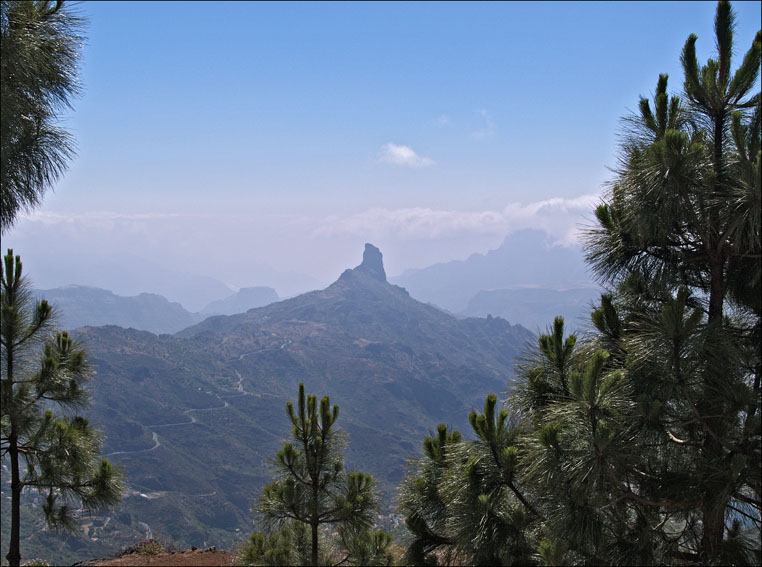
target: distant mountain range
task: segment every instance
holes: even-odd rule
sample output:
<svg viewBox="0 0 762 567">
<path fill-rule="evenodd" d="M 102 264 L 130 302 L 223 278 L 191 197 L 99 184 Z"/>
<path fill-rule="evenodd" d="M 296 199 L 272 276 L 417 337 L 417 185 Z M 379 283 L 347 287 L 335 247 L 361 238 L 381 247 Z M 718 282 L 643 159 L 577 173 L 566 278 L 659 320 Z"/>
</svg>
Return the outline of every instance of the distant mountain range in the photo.
<svg viewBox="0 0 762 567">
<path fill-rule="evenodd" d="M 423 269 L 409 270 L 391 280 L 407 289 L 414 298 L 461 317 L 494 315 L 533 330 L 543 329 L 559 314 L 571 322 L 588 321 L 590 303 L 597 300 L 598 290 L 587 273 L 581 249 L 577 246 L 552 246 L 545 232 L 537 230 L 523 230 L 508 236 L 500 247 L 485 254 L 474 254 L 465 260 L 436 264 Z M 231 315 L 276 302 L 281 298 L 271 287 L 245 287 L 234 293 L 222 284 L 211 279 L 176 273 L 154 266 L 149 271 L 160 276 L 151 281 L 153 291 L 163 286 L 164 296 L 144 293 L 128 297 L 119 291 L 89 286 L 71 286 L 44 290 L 46 298 L 58 304 L 64 328 L 111 324 L 159 333 L 175 333 L 212 315 Z M 126 263 L 110 265 L 116 271 L 101 279 L 111 281 L 121 289 L 133 289 L 141 278 L 126 272 Z M 191 311 L 164 297 L 184 297 L 184 302 L 198 306 L 201 297 L 217 297 Z"/>
<path fill-rule="evenodd" d="M 391 280 L 395 284 L 405 287 L 413 297 L 421 301 L 432 303 L 453 313 L 467 312 L 469 302 L 477 293 L 489 290 L 515 289 L 525 287 L 559 290 L 594 287 L 586 268 L 582 251 L 578 246 L 554 246 L 549 242 L 547 233 L 539 230 L 527 229 L 510 234 L 500 247 L 485 254 L 474 254 L 465 260 L 436 264 L 423 269 L 409 270 Z"/>
<path fill-rule="evenodd" d="M 174 333 L 201 321 L 209 315 L 220 314 L 232 314 L 263 306 L 279 300 L 278 294 L 272 288 L 266 287 L 244 288 L 222 300 L 214 301 L 205 307 L 200 314 L 186 311 L 178 302 L 171 302 L 161 295 L 145 293 L 129 297 L 117 295 L 105 289 L 83 286 L 71 285 L 65 287 L 43 290 L 35 290 L 35 296 L 45 299 L 57 308 L 59 326 L 64 329 L 74 329 L 85 326 L 115 325 L 126 328 L 149 331 L 156 334 Z"/>
<path fill-rule="evenodd" d="M 60 288 L 62 283 L 105 289 L 122 296 L 135 296 L 147 291 L 166 297 L 172 302 L 178 302 L 188 311 L 197 312 L 204 308 L 209 302 L 229 296 L 234 291 L 225 284 L 211 277 L 187 273 L 170 269 L 157 262 L 150 262 L 141 258 L 109 257 L 101 256 L 89 257 L 86 269 L 78 264 L 70 262 L 68 256 L 55 259 L 46 258 L 43 262 L 32 254 L 24 253 L 24 266 L 29 269 L 36 287 L 43 289 Z"/>
<path fill-rule="evenodd" d="M 601 289 L 594 287 L 559 290 L 539 288 L 524 288 L 481 291 L 472 297 L 465 310 L 457 314 L 461 316 L 485 317 L 489 315 L 500 317 L 539 333 L 551 326 L 555 317 L 563 316 L 567 324 L 566 329 L 579 329 L 589 323 L 592 305 L 599 302 Z"/>
<path fill-rule="evenodd" d="M 201 310 L 201 314 L 206 315 L 232 315 L 238 313 L 242 313 L 250 309 L 267 305 L 279 301 L 279 297 L 276 291 L 270 287 L 249 287 L 247 288 L 242 288 L 236 293 L 224 299 L 211 302 Z"/>
<path fill-rule="evenodd" d="M 186 311 L 179 303 L 168 301 L 165 297 L 155 294 L 144 293 L 131 297 L 120 296 L 104 289 L 82 286 L 73 285 L 64 287 L 44 290 L 35 290 L 34 294 L 40 298 L 44 298 L 56 308 L 59 326 L 64 329 L 74 329 L 85 326 L 118 325 L 122 327 L 146 330 L 156 333 L 173 333 L 201 321 L 204 316 Z"/>
<path fill-rule="evenodd" d="M 423 437 L 443 421 L 468 433 L 468 410 L 481 407 L 488 392 L 503 393 L 513 377 L 516 356 L 535 340 L 533 333 L 500 319 L 457 318 L 413 299 L 405 290 L 387 282 L 380 251 L 367 244 L 360 266 L 345 271 L 330 287 L 236 315 L 211 317 L 172 336 L 110 326 L 82 328 L 75 335 L 89 347 L 97 372 L 91 418 L 106 434 L 105 455 L 126 468 L 130 489 L 141 497 L 129 497 L 110 517 L 111 540 L 118 544 L 118 534 L 140 534 L 146 524 L 184 546 L 206 542 L 229 546 L 251 530 L 250 502 L 270 476 L 269 460 L 290 428 L 284 402 L 295 397 L 298 382 L 304 381 L 309 392 L 328 396 L 342 407 L 339 424 L 349 436 L 348 467 L 368 471 L 376 476 L 389 500 L 403 474 L 406 458 L 418 455 Z"/>
<path fill-rule="evenodd" d="M 199 313 L 212 302 L 225 299 L 233 294 L 234 288 L 211 276 L 191 273 L 171 267 L 159 261 L 135 255 L 121 255 L 116 257 L 111 254 L 100 254 L 88 255 L 86 265 L 72 262 L 67 254 L 53 256 L 36 254 L 31 251 L 23 253 L 24 265 L 32 276 L 35 286 L 40 289 L 52 289 L 72 284 L 109 290 L 119 296 L 135 296 L 145 292 L 161 295 L 171 302 L 179 302 L 188 312 Z M 294 272 L 283 273 L 264 266 L 248 264 L 239 276 L 254 284 L 266 284 L 276 289 L 284 297 L 325 286 L 325 283 L 306 275 Z"/>
</svg>

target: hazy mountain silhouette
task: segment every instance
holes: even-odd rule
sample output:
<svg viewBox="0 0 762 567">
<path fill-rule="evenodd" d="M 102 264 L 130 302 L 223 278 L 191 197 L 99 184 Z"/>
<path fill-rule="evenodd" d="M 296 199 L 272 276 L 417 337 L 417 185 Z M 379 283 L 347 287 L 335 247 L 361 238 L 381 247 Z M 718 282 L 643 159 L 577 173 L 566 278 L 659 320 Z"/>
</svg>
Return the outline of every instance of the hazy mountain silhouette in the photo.
<svg viewBox="0 0 762 567">
<path fill-rule="evenodd" d="M 84 326 L 116 325 L 123 327 L 149 331 L 155 333 L 173 333 L 202 320 L 202 315 L 185 310 L 179 303 L 168 301 L 165 297 L 155 294 L 144 293 L 130 297 L 120 296 L 101 288 L 72 285 L 64 287 L 44 290 L 35 290 L 35 296 L 45 299 L 57 308 L 59 327 L 66 329 L 73 329 Z"/>
<path fill-rule="evenodd" d="M 226 298 L 212 302 L 202 309 L 201 313 L 205 315 L 230 315 L 244 312 L 250 309 L 264 306 L 279 301 L 279 297 L 277 293 L 272 287 L 252 287 L 242 288 L 236 293 Z"/>
<path fill-rule="evenodd" d="M 99 256 L 89 257 L 85 266 L 70 262 L 68 256 L 41 261 L 33 256 L 25 258 L 25 264 L 33 275 L 33 280 L 36 287 L 42 289 L 56 288 L 71 284 L 105 289 L 122 296 L 135 296 L 145 292 L 158 294 L 173 302 L 179 302 L 187 311 L 198 312 L 211 301 L 224 298 L 230 295 L 232 291 L 227 285 L 211 277 L 170 269 L 160 263 L 136 257 L 111 257 Z"/>
<path fill-rule="evenodd" d="M 455 313 L 465 310 L 470 299 L 480 291 L 513 288 L 524 286 L 541 287 L 549 289 L 562 289 L 592 287 L 580 247 L 552 246 L 546 233 L 540 230 L 529 229 L 516 232 L 508 236 L 500 247 L 485 254 L 473 254 L 466 260 L 440 263 L 422 269 L 408 270 L 392 279 L 393 283 L 403 286 L 410 292 L 411 296 L 421 301 L 429 302 Z"/>
<path fill-rule="evenodd" d="M 527 288 L 481 291 L 471 298 L 466 309 L 458 315 L 482 317 L 490 315 L 504 318 L 512 323 L 521 325 L 535 332 L 545 332 L 556 316 L 563 316 L 569 329 L 579 328 L 590 322 L 591 305 L 600 299 L 601 289 L 592 287 L 587 287 L 560 291 L 542 288 Z"/>
</svg>

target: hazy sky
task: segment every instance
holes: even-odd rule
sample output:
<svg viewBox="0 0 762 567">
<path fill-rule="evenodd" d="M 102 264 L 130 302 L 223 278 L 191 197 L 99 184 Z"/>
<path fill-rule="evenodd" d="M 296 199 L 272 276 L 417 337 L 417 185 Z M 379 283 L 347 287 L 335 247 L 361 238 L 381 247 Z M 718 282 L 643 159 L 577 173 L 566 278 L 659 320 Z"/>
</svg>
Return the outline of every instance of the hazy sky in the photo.
<svg viewBox="0 0 762 567">
<path fill-rule="evenodd" d="M 364 241 L 381 247 L 389 275 L 497 247 L 509 232 L 532 225 L 549 230 L 554 240 L 568 242 L 615 165 L 618 120 L 654 89 L 659 72 L 669 72 L 673 91 L 682 87 L 678 56 L 689 33 L 697 33 L 700 62 L 714 53 L 714 2 L 407 3 L 85 2 L 77 8 L 88 20 L 81 72 L 84 90 L 64 122 L 78 140 L 78 156 L 52 194 L 4 238 L 45 287 L 88 282 L 88 266 L 101 257 L 125 263 L 146 259 L 170 269 L 214 277 L 233 286 L 266 285 L 289 287 L 276 272 L 296 271 L 327 283 L 360 261 Z M 736 63 L 747 50 L 760 23 L 760 2 L 737 2 Z M 45 270 L 63 259 L 81 273 L 80 281 L 72 282 L 71 270 Z"/>
</svg>

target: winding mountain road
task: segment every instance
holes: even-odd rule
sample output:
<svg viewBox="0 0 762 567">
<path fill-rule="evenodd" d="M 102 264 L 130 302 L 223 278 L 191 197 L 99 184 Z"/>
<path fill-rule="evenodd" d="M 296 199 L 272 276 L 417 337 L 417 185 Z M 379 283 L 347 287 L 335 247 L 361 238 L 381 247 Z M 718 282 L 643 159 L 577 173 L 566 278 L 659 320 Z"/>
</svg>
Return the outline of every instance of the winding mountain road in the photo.
<svg viewBox="0 0 762 567">
<path fill-rule="evenodd" d="M 237 391 L 240 393 L 226 395 L 214 394 L 218 399 L 223 402 L 222 406 L 207 408 L 193 408 L 185 410 L 182 413 L 190 416 L 190 421 L 171 423 L 167 424 L 147 425 L 142 426 L 151 430 L 154 444 L 152 447 L 146 449 L 133 451 L 118 451 L 109 453 L 103 456 L 108 457 L 120 455 L 127 456 L 141 454 L 153 451 L 162 445 L 155 429 L 180 426 L 191 425 L 198 422 L 198 419 L 191 413 L 196 412 L 207 412 L 223 410 L 231 405 L 223 398 L 237 397 L 249 395 L 262 397 L 262 394 L 245 391 L 243 387 L 243 378 L 240 373 L 236 370 L 236 374 L 238 378 Z"/>
<path fill-rule="evenodd" d="M 246 391 L 243 387 L 243 377 L 238 370 L 234 370 L 238 380 L 236 388 L 238 393 L 234 394 L 214 394 L 218 399 L 223 402 L 222 406 L 210 408 L 186 409 L 182 413 L 190 417 L 190 421 L 152 425 L 142 425 L 151 431 L 154 444 L 152 447 L 146 449 L 133 451 L 119 451 L 108 453 L 103 457 L 118 456 L 118 455 L 125 456 L 136 455 L 151 452 L 161 446 L 158 435 L 155 430 L 162 428 L 190 425 L 198 422 L 198 419 L 191 413 L 196 412 L 208 412 L 221 410 L 227 408 L 230 404 L 223 398 L 228 398 L 239 397 L 249 395 L 261 398 L 267 396 L 278 397 L 271 394 L 263 394 Z M 239 361 L 248 356 L 254 355 L 261 352 L 283 350 L 293 342 L 289 338 L 279 346 L 253 351 L 238 356 Z"/>
<path fill-rule="evenodd" d="M 265 352 L 271 351 L 284 350 L 288 345 L 292 344 L 292 339 L 288 339 L 278 347 L 264 348 L 266 349 L 260 349 L 246 353 L 241 354 L 238 358 L 239 361 L 243 360 L 246 357 L 260 353 Z"/>
<path fill-rule="evenodd" d="M 142 450 L 134 451 L 120 451 L 114 452 L 104 455 L 104 457 L 107 457 L 119 455 L 129 455 L 145 453 L 152 451 L 158 448 L 161 444 L 159 440 L 156 432 L 152 432 L 152 437 L 155 445 L 150 448 Z"/>
</svg>

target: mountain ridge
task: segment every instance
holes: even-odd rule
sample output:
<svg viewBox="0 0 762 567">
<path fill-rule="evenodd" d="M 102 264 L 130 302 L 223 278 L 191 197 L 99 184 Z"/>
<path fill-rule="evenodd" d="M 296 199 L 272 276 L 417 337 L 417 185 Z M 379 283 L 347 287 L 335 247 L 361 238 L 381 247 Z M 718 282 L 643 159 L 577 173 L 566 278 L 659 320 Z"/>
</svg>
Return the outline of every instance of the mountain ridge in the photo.
<svg viewBox="0 0 762 567">
<path fill-rule="evenodd" d="M 345 271 L 328 287 L 235 315 L 210 317 L 174 335 L 159 335 L 113 326 L 79 328 L 73 335 L 87 345 L 98 375 L 94 382 L 91 421 L 105 432 L 104 456 L 126 468 L 131 496 L 114 512 L 108 526 L 110 541 L 123 545 L 113 534 L 141 534 L 146 524 L 188 547 L 205 541 L 228 548 L 250 529 L 250 501 L 270 478 L 269 462 L 291 426 L 285 412 L 286 400 L 293 400 L 301 381 L 312 394 L 327 395 L 342 408 L 339 425 L 348 438 L 347 467 L 372 473 L 389 501 L 402 477 L 407 459 L 419 455 L 422 440 L 441 421 L 468 434 L 468 411 L 483 404 L 486 394 L 504 392 L 511 380 L 518 355 L 535 337 L 530 331 L 499 318 L 458 318 L 411 298 L 406 290 L 386 281 L 382 255 L 374 246 L 367 244 L 361 265 Z"/>
<path fill-rule="evenodd" d="M 156 334 L 176 332 L 202 320 L 202 315 L 188 311 L 178 302 L 173 302 L 158 294 L 144 292 L 133 296 L 123 296 L 99 287 L 73 284 L 50 289 L 34 289 L 33 295 L 45 299 L 56 308 L 61 328 L 74 329 L 85 326 L 118 325 L 127 328 L 149 331 Z"/>
</svg>

